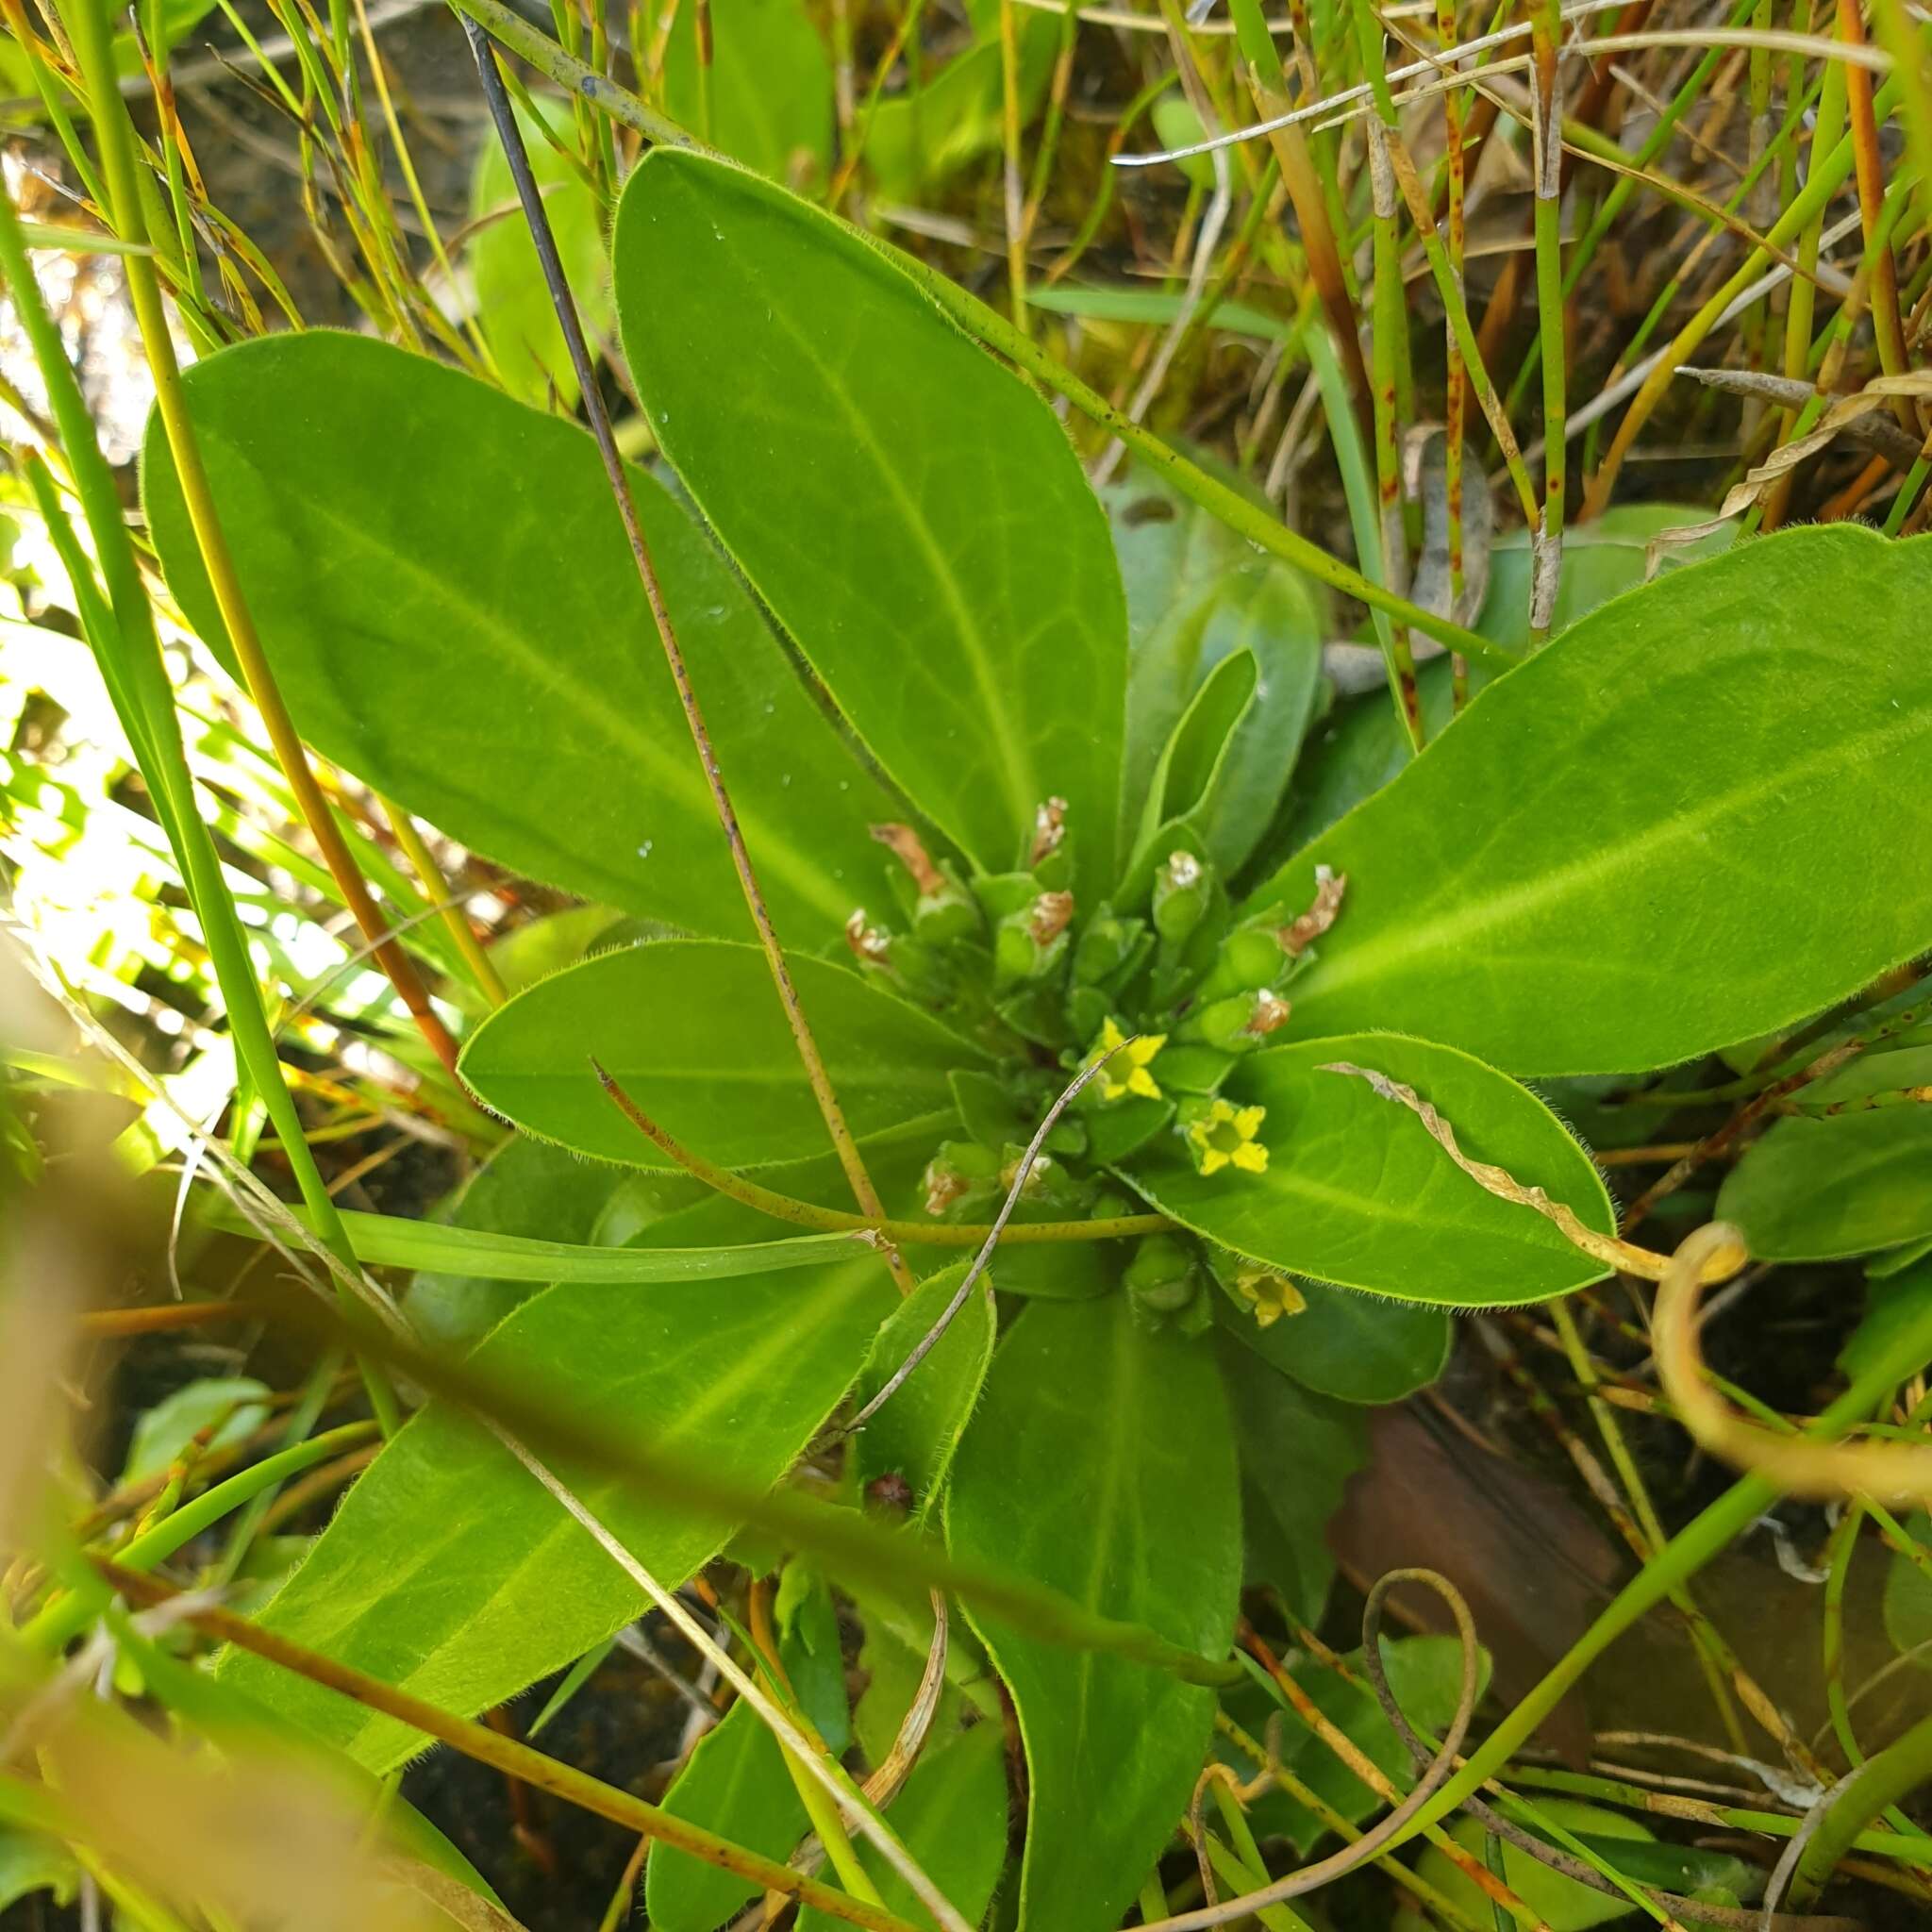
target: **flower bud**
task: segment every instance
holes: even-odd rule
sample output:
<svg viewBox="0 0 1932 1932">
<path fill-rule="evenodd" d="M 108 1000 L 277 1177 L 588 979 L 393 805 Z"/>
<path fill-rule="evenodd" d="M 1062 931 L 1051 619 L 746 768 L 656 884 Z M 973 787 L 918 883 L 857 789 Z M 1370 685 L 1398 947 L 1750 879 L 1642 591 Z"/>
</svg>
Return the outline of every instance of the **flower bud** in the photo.
<svg viewBox="0 0 1932 1932">
<path fill-rule="evenodd" d="M 1123 1274 L 1124 1285 L 1137 1306 L 1147 1312 L 1168 1314 L 1185 1308 L 1196 1292 L 1197 1281 L 1193 1259 L 1189 1248 L 1174 1236 L 1158 1234 L 1142 1237 Z"/>
<path fill-rule="evenodd" d="M 1156 873 L 1152 897 L 1153 922 L 1161 939 L 1169 947 L 1178 947 L 1192 934 L 1208 909 L 1213 888 L 1206 864 L 1185 849 L 1174 851 Z"/>
<path fill-rule="evenodd" d="M 1266 988 L 1237 993 L 1196 1008 L 1180 1028 L 1183 1039 L 1208 1045 L 1224 1052 L 1238 1053 L 1252 1050 L 1287 1022 L 1291 1011 L 1290 1003 Z"/>
<path fill-rule="evenodd" d="M 995 983 L 1003 988 L 1043 977 L 1057 967 L 1068 950 L 1068 929 L 1072 921 L 1074 902 L 1071 892 L 1040 892 L 1021 909 L 1007 913 L 999 923 L 995 938 Z"/>
<path fill-rule="evenodd" d="M 979 1203 L 990 1201 L 997 1191 L 1000 1163 L 996 1155 L 975 1142 L 943 1141 L 923 1173 L 921 1185 L 925 1213 L 934 1218 L 961 1218 Z"/>
</svg>

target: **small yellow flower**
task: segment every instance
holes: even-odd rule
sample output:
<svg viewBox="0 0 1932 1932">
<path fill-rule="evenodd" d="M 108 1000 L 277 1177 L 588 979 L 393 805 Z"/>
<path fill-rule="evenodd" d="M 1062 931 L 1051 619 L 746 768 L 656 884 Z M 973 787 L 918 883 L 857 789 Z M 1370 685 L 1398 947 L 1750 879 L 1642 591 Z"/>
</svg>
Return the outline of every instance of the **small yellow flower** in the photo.
<svg viewBox="0 0 1932 1932">
<path fill-rule="evenodd" d="M 1112 1101 L 1130 1095 L 1158 1099 L 1161 1091 L 1148 1068 L 1166 1043 L 1167 1035 L 1141 1036 L 1130 1042 L 1114 1019 L 1108 1018 L 1104 1024 L 1101 1039 L 1090 1058 L 1090 1064 L 1112 1054 L 1098 1077 L 1103 1099 Z"/>
<path fill-rule="evenodd" d="M 1307 1309 L 1306 1298 L 1297 1286 L 1285 1276 L 1266 1271 L 1239 1274 L 1234 1280 L 1237 1292 L 1251 1306 L 1257 1325 L 1265 1330 L 1282 1317 L 1298 1315 Z"/>
<path fill-rule="evenodd" d="M 1225 1098 L 1217 1098 L 1190 1122 L 1187 1134 L 1198 1171 L 1206 1177 L 1231 1164 L 1242 1172 L 1258 1174 L 1267 1169 L 1270 1150 L 1256 1138 L 1267 1109 L 1259 1105 L 1238 1108 Z"/>
</svg>

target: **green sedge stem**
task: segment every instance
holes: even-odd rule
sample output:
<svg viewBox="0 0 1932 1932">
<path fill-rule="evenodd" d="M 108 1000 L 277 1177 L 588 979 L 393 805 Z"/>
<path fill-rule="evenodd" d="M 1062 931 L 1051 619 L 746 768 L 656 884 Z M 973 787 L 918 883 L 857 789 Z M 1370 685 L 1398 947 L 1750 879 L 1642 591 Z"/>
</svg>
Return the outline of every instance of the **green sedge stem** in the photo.
<svg viewBox="0 0 1932 1932">
<path fill-rule="evenodd" d="M 127 1570 L 146 1574 L 217 1522 L 261 1492 L 370 1439 L 377 1431 L 375 1423 L 349 1424 L 277 1453 L 221 1482 L 158 1522 L 116 1553 L 115 1561 Z M 52 1600 L 19 1632 L 23 1644 L 44 1655 L 57 1653 L 87 1625 L 93 1609 L 87 1598 L 69 1592 Z"/>
</svg>

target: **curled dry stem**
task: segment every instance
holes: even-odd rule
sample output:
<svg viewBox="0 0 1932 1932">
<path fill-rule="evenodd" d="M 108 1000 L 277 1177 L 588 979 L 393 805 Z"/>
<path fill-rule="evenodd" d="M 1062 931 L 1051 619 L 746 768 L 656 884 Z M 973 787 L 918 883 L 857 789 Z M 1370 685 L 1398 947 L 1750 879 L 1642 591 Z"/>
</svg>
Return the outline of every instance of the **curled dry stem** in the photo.
<svg viewBox="0 0 1932 1932">
<path fill-rule="evenodd" d="M 1549 1869 L 1593 1890 L 1621 1898 L 1636 1898 L 1657 1918 L 1679 1918 L 1740 1932 L 1859 1932 L 1857 1922 L 1843 1918 L 1772 1912 L 1768 1920 L 1760 1909 L 1727 1907 L 1619 1881 L 1594 1865 L 1541 1839 L 1472 1793 L 1462 1806 L 1485 1829 Z M 1400 1706 L 1388 1680 L 1378 1645 L 1366 1643 L 1361 1662 L 1378 1706 L 1420 1769 L 1431 1762 L 1431 1747 L 1416 1731 Z M 1438 1582 L 1445 1597 L 1453 1587 Z"/>
<path fill-rule="evenodd" d="M 1433 1571 L 1414 1569 L 1391 1572 L 1371 1590 L 1364 1612 L 1364 1648 L 1372 1652 L 1378 1641 L 1383 1606 L 1389 1589 L 1404 1581 L 1420 1582 L 1441 1593 L 1456 1620 L 1461 1649 L 1461 1678 L 1457 1709 L 1442 1745 L 1407 1796 L 1369 1831 L 1341 1850 L 1253 1891 L 1191 1911 L 1153 1922 L 1143 1932 L 1206 1932 L 1320 1889 L 1375 1857 L 1384 1846 L 1403 1836 L 1456 1766 L 1478 1697 L 1480 1651 L 1473 1618 L 1461 1596 Z"/>
<path fill-rule="evenodd" d="M 1828 1442 L 1780 1434 L 1736 1413 L 1717 1391 L 1707 1374 L 1697 1338 L 1696 1309 L 1702 1285 L 1718 1276 L 1716 1266 L 1731 1255 L 1743 1256 L 1742 1235 L 1727 1224 L 1715 1222 L 1694 1231 L 1677 1248 L 1661 1278 L 1653 1317 L 1654 1344 L 1661 1383 L 1685 1427 L 1712 1456 L 1774 1484 L 1784 1493 L 1816 1500 L 1862 1495 L 1885 1502 L 1932 1503 L 1932 1445 L 1890 1441 Z"/>
</svg>

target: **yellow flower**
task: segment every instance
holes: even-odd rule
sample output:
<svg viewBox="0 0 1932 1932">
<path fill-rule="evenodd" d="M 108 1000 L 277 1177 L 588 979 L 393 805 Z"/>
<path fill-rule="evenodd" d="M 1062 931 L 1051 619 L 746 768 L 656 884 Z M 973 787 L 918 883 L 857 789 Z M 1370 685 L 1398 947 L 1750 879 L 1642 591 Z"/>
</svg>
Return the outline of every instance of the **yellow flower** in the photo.
<svg viewBox="0 0 1932 1932">
<path fill-rule="evenodd" d="M 1267 1271 L 1238 1274 L 1234 1282 L 1238 1293 L 1250 1304 L 1257 1325 L 1265 1330 L 1282 1317 L 1298 1315 L 1307 1309 L 1306 1298 L 1297 1286 L 1285 1276 Z"/>
<path fill-rule="evenodd" d="M 1112 1101 L 1130 1095 L 1159 1099 L 1161 1091 L 1147 1068 L 1166 1044 L 1166 1034 L 1143 1036 L 1129 1041 L 1112 1017 L 1105 1022 L 1100 1041 L 1090 1056 L 1089 1065 L 1111 1054 L 1098 1079 L 1104 1100 Z"/>
<path fill-rule="evenodd" d="M 1238 1108 L 1225 1098 L 1216 1098 L 1189 1123 L 1187 1134 L 1198 1171 L 1206 1177 L 1231 1164 L 1244 1173 L 1258 1174 L 1267 1170 L 1270 1150 L 1256 1138 L 1267 1109 L 1259 1105 Z"/>
</svg>

